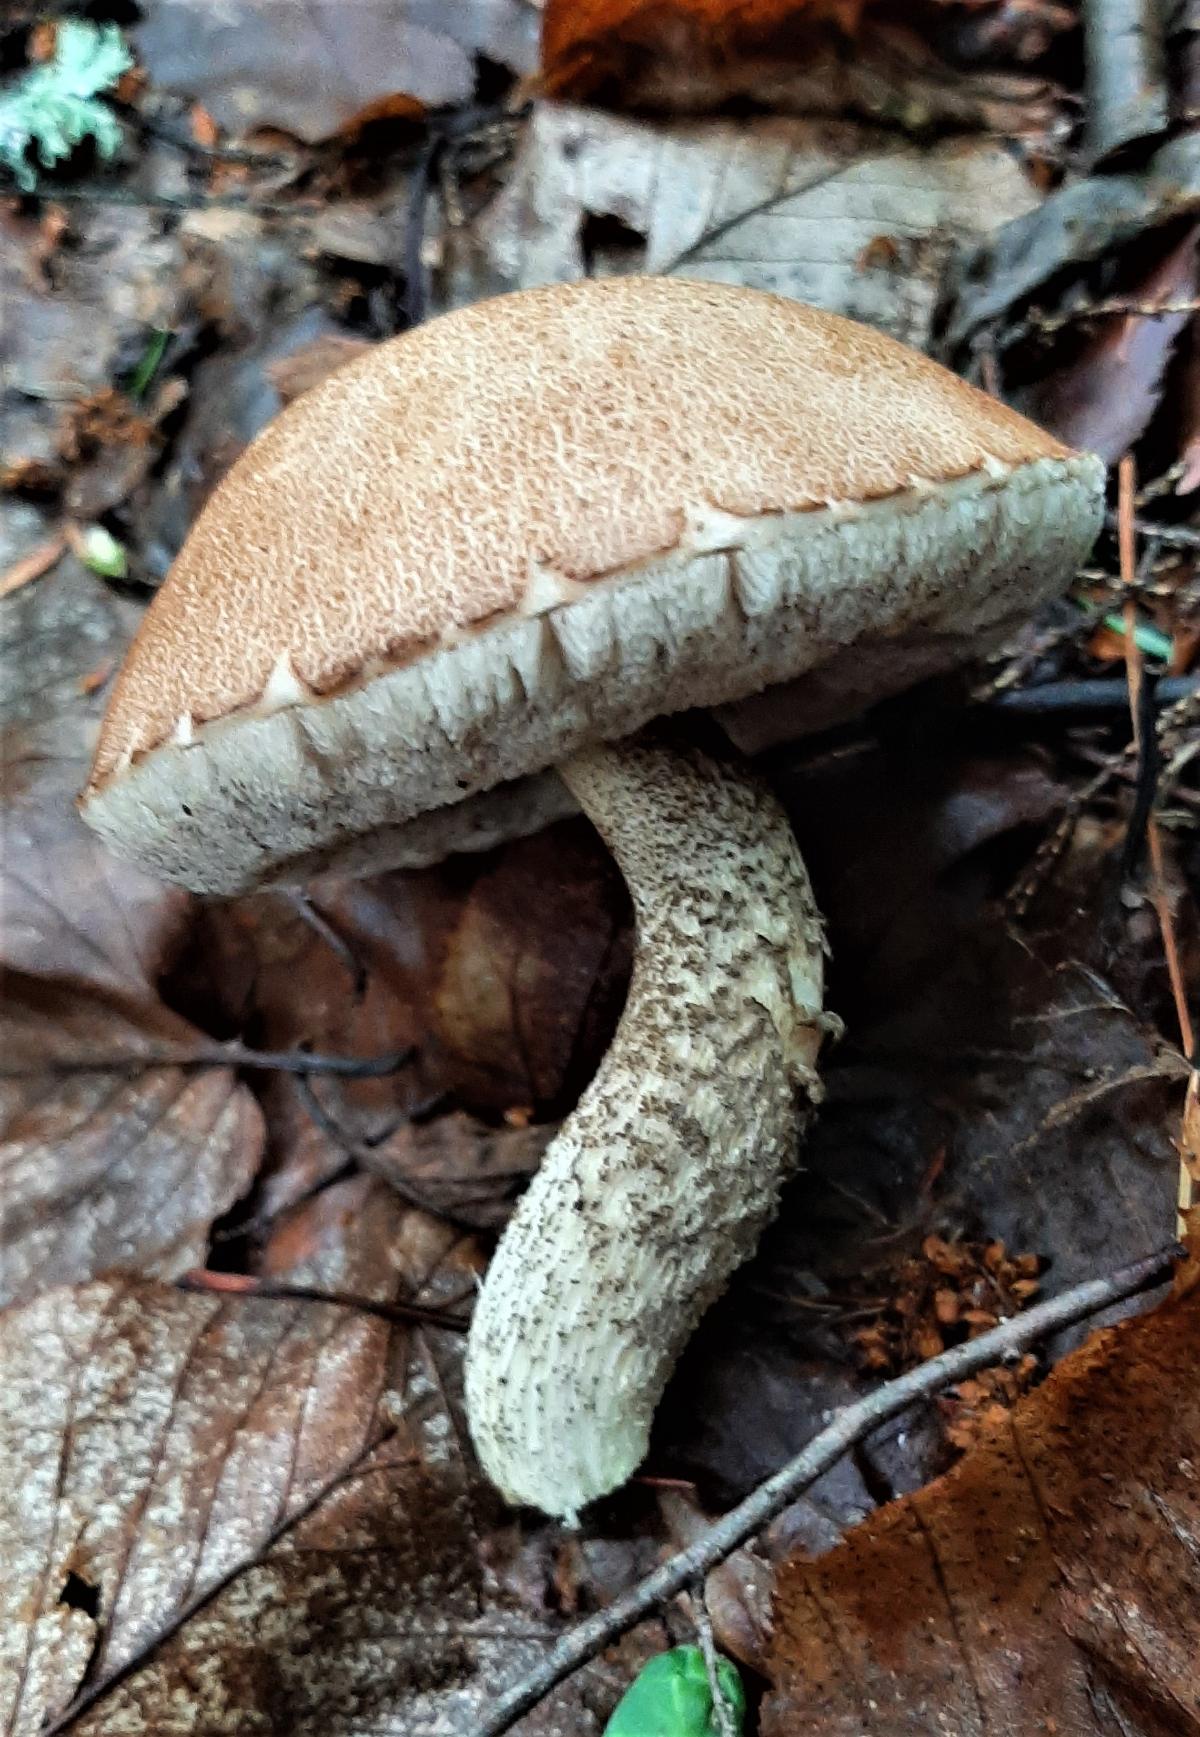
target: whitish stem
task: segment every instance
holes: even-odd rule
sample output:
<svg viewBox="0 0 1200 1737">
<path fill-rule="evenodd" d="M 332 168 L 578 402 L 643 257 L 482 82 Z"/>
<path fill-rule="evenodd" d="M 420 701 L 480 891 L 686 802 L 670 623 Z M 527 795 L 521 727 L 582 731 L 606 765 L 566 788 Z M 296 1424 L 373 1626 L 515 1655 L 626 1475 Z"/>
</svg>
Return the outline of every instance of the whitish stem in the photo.
<svg viewBox="0 0 1200 1737">
<path fill-rule="evenodd" d="M 468 1347 L 466 1382 L 470 1426 L 485 1471 L 508 1499 L 566 1518 L 626 1480 L 644 1456 L 653 1411 L 682 1346 L 776 1210 L 780 1186 L 795 1160 L 800 1113 L 818 1098 L 815 1064 L 822 1036 L 823 932 L 804 868 L 783 811 L 758 781 L 693 752 L 637 743 L 582 753 L 561 769 L 570 789 L 612 850 L 627 882 L 635 910 L 637 949 L 626 1009 L 601 1068 L 551 1146 L 496 1251 L 476 1306 Z"/>
</svg>

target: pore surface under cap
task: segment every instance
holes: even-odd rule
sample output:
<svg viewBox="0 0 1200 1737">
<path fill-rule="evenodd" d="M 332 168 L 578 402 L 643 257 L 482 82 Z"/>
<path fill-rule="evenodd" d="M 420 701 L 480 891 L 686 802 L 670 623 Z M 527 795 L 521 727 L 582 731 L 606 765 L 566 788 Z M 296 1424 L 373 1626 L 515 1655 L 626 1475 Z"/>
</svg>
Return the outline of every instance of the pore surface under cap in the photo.
<svg viewBox="0 0 1200 1737">
<path fill-rule="evenodd" d="M 1053 589 L 1096 530 L 1099 470 L 993 400 L 875 331 L 761 292 L 661 279 L 617 279 L 536 290 L 465 308 L 378 348 L 297 401 L 245 452 L 204 511 L 132 647 L 103 729 L 84 811 L 112 841 L 173 878 L 221 889 L 312 866 L 351 839 L 551 764 L 589 734 L 619 736 L 658 711 L 735 698 L 802 670 L 869 635 L 969 625 L 995 594 L 1017 610 Z"/>
</svg>

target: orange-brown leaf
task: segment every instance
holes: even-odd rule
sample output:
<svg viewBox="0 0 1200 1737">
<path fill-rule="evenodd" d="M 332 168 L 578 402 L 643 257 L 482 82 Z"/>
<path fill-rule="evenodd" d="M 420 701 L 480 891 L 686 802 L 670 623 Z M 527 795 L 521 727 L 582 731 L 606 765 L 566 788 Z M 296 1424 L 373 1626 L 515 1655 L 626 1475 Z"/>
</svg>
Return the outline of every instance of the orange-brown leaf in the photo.
<svg viewBox="0 0 1200 1737">
<path fill-rule="evenodd" d="M 764 1710 L 763 1737 L 924 1737 L 933 1728 L 971 1737 L 1001 1733 L 1070 1731 L 1075 1737 L 1194 1730 L 1200 1720 L 1200 1598 L 1195 1565 L 1200 1526 L 1200 1478 L 1194 1456 L 1200 1432 L 1200 1295 L 1200 1291 L 1094 1336 L 1009 1414 L 1000 1395 L 984 1412 L 989 1438 L 939 1481 L 884 1508 L 818 1561 L 791 1558 L 779 1571 L 771 1674 L 775 1685 Z"/>
</svg>

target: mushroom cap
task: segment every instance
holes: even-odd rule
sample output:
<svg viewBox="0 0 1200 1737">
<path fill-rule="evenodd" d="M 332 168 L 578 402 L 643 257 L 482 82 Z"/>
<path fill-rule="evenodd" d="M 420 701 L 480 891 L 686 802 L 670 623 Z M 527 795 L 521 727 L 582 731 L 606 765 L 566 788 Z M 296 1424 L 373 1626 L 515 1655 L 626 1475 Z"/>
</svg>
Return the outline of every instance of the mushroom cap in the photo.
<svg viewBox="0 0 1200 1737">
<path fill-rule="evenodd" d="M 383 860 L 425 860 L 540 823 L 565 802 L 543 772 L 589 741 L 620 739 L 661 713 L 736 701 L 832 661 L 848 668 L 924 638 L 963 649 L 1063 586 L 1100 526 L 1103 470 L 933 362 L 872 329 L 761 291 L 684 280 L 630 277 L 550 286 L 471 305 L 377 347 L 296 400 L 247 449 L 211 497 L 145 617 L 116 684 L 81 805 L 84 816 L 119 852 L 195 890 L 225 892 Z"/>
</svg>

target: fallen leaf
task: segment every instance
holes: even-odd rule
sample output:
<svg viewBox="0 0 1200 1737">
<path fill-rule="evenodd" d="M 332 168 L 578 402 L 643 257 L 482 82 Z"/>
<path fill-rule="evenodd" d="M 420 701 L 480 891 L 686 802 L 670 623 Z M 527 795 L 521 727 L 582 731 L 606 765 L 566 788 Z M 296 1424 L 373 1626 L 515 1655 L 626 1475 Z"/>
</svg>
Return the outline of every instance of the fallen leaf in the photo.
<svg viewBox="0 0 1200 1737">
<path fill-rule="evenodd" d="M 264 370 L 285 405 L 312 388 L 334 371 L 373 347 L 368 341 L 340 333 L 323 333 L 292 352 L 267 363 Z"/>
<path fill-rule="evenodd" d="M 45 491 L 63 487 L 62 449 L 78 403 L 114 388 L 123 372 L 135 363 L 149 329 L 174 329 L 182 306 L 181 247 L 159 213 L 133 205 L 100 203 L 71 209 L 70 244 L 57 247 L 51 283 L 40 281 L 43 238 L 39 222 L 9 209 L 0 213 L 0 302 L 5 312 L 2 438 L 0 442 L 0 487 L 35 482 Z M 82 492 L 84 472 L 75 470 L 71 480 Z"/>
<path fill-rule="evenodd" d="M 72 555 L 64 555 L 38 583 L 21 588 L 0 601 L 0 728 L 21 724 L 46 728 L 51 739 L 53 720 L 79 705 L 78 682 L 102 661 L 122 654 L 137 612 L 119 598 Z M 0 792 L 10 792 L 21 776 L 13 743 L 5 743 L 0 762 Z M 77 736 L 74 751 L 81 752 Z"/>
<path fill-rule="evenodd" d="M 1052 1372 L 1045 1385 L 998 1419 L 994 1434 L 943 1479 L 885 1508 L 815 1563 L 796 1556 L 778 1568 L 770 1675 L 775 1683 L 763 1709 L 763 1737 L 784 1737 L 800 1729 L 817 1737 L 899 1737 L 942 1729 L 962 1734 L 1038 1731 L 1155 1736 L 1200 1724 L 1200 1599 L 1195 1564 L 1200 1525 L 1200 1474 L 1194 1451 L 1200 1425 L 1200 1291 L 1096 1335 Z"/>
<path fill-rule="evenodd" d="M 405 1189 L 417 1188 L 432 1210 L 444 1213 L 456 1222 L 481 1229 L 497 1229 L 505 1223 L 520 1189 L 534 1172 L 557 1129 L 557 1123 L 497 1129 L 461 1113 L 449 1113 L 417 1125 L 404 1123 L 392 1137 L 371 1148 L 369 1170 Z"/>
<path fill-rule="evenodd" d="M 1145 317 L 1134 314 L 1114 316 L 1092 325 L 1090 337 L 1074 360 L 1040 380 L 1022 400 L 1022 408 L 1069 445 L 1097 453 L 1111 465 L 1139 439 L 1158 409 L 1164 377 L 1176 343 L 1193 316 L 1187 313 Z M 1194 230 L 1175 244 L 1153 269 L 1129 288 L 1129 300 L 1145 306 L 1189 300 L 1197 288 L 1199 230 Z"/>
<path fill-rule="evenodd" d="M 223 130 L 236 136 L 264 128 L 279 129 L 312 144 L 353 126 L 398 97 L 408 98 L 408 113 L 469 103 L 476 88 L 476 57 L 484 56 L 521 74 L 532 70 L 536 56 L 537 14 L 528 0 L 461 0 L 449 7 L 440 0 L 412 0 L 399 9 L 393 0 L 358 0 L 349 8 L 335 0 L 316 0 L 288 13 L 285 54 L 281 52 L 279 7 L 270 0 L 228 0 L 216 9 L 204 0 L 178 0 L 152 9 L 130 35 L 155 86 L 200 103 Z"/>
<path fill-rule="evenodd" d="M 501 1223 L 516 1187 L 535 1163 L 543 1131 L 519 1135 L 462 1122 L 408 1131 L 411 1113 L 446 1099 L 494 1122 L 515 1106 L 533 1107 L 543 1120 L 565 1113 L 594 1070 L 619 1016 L 629 967 L 630 917 L 621 878 L 589 826 L 577 819 L 487 854 L 461 857 L 430 871 L 315 883 L 308 912 L 278 892 L 205 907 L 167 984 L 170 1001 L 210 1031 L 253 1031 L 262 1047 L 365 1056 L 416 1048 L 413 1066 L 379 1079 L 311 1081 L 320 1109 L 354 1147 L 359 1161 L 407 1186 L 421 1201 L 475 1224 Z M 294 1080 L 279 1076 L 259 1088 L 269 1130 L 262 1208 L 272 1213 L 344 1166 L 348 1150 L 306 1111 Z"/>
<path fill-rule="evenodd" d="M 973 338 L 1002 322 L 1055 280 L 1074 284 L 1079 269 L 1098 261 L 1193 208 L 1200 197 L 1200 133 L 1185 133 L 1160 146 L 1143 170 L 1071 179 L 1023 215 L 1003 225 L 963 258 L 953 306 L 944 339 L 945 354 L 953 355 L 965 350 Z"/>
<path fill-rule="evenodd" d="M 543 29 L 543 77 L 547 90 L 558 97 L 636 110 L 710 112 L 740 98 L 762 107 L 806 112 L 899 113 L 914 130 L 940 119 L 968 125 L 986 122 L 997 131 L 1045 130 L 1053 113 L 1052 94 L 1045 81 L 1009 74 L 973 75 L 969 67 L 948 65 L 937 50 L 956 43 L 955 25 L 973 10 L 941 1 L 898 8 L 865 0 L 547 0 Z"/>
<path fill-rule="evenodd" d="M 101 646 L 117 649 L 123 642 L 122 620 L 99 582 L 66 559 L 41 584 L 11 596 L 2 607 L 14 635 L 0 656 L 0 684 L 28 721 L 5 732 L 0 779 L 0 902 L 5 916 L 0 938 L 0 1178 L 0 1297 L 7 1299 L 119 1267 L 170 1275 L 202 1260 L 212 1222 L 249 1186 L 262 1152 L 262 1122 L 253 1099 L 228 1068 L 139 1067 L 139 1058 L 161 1051 L 193 1053 L 206 1037 L 161 1003 L 157 981 L 191 917 L 188 895 L 149 880 L 109 855 L 74 813 L 74 797 L 84 774 L 95 712 L 77 689 Z M 80 1065 L 95 1057 L 117 1062 L 116 1071 L 96 1071 Z"/>
<path fill-rule="evenodd" d="M 1016 162 L 994 142 L 958 140 L 921 151 L 875 129 L 781 118 L 656 124 L 573 107 L 546 105 L 535 107 L 504 187 L 462 238 L 449 234 L 445 293 L 452 302 L 470 300 L 486 290 L 629 272 L 672 273 L 769 289 L 870 322 L 918 346 L 926 345 L 948 267 L 957 251 L 1032 206 L 1036 197 Z M 871 245 L 881 233 L 893 241 L 887 256 L 872 257 Z"/>
<path fill-rule="evenodd" d="M 466 1448 L 459 1390 L 462 1341 L 451 1335 L 386 1324 L 353 1308 L 181 1294 L 147 1281 L 104 1281 L 48 1295 L 0 1318 L 0 1547 L 7 1567 L 0 1590 L 0 1718 L 15 1737 L 32 1737 L 81 1690 L 99 1696 L 70 1726 L 83 1737 L 280 1730 L 323 1737 L 471 1733 L 501 1685 L 532 1665 L 559 1625 L 503 1588 L 515 1545 Z M 402 1208 L 380 1185 L 359 1179 L 324 1197 L 289 1279 L 378 1298 L 436 1302 L 460 1295 L 475 1267 L 469 1248 L 448 1227 Z M 624 1682 L 651 1647 L 633 1636 L 614 1660 L 591 1667 L 538 1712 L 529 1728 L 545 1737 L 595 1735 Z"/>
<path fill-rule="evenodd" d="M 554 1114 L 575 1101 L 606 1047 L 622 1005 L 629 966 L 631 925 L 627 893 L 611 858 L 585 821 L 563 821 L 528 839 L 515 841 L 488 860 L 444 875 L 436 871 L 410 883 L 408 892 L 416 907 L 429 989 L 424 1001 L 426 1038 L 438 1048 L 440 1076 L 456 1095 L 477 1108 L 506 1109 L 514 1105 L 534 1105 L 541 1114 Z"/>
</svg>

